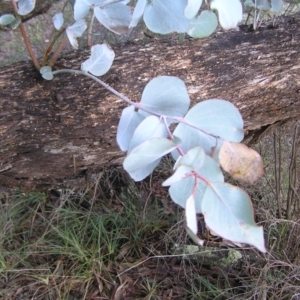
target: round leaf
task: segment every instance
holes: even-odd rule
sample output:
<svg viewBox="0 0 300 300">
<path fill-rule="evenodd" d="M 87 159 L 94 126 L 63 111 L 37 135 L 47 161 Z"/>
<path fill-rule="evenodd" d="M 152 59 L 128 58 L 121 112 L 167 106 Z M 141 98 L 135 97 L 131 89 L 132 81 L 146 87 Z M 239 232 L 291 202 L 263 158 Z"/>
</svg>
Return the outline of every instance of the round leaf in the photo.
<svg viewBox="0 0 300 300">
<path fill-rule="evenodd" d="M 161 115 L 170 116 L 182 117 L 187 111 L 190 104 L 189 96 L 185 85 L 183 81 L 176 77 L 168 76 L 161 76 L 151 80 L 147 85 L 144 90 L 142 96 L 141 103 L 142 107 L 153 112 Z"/>
<path fill-rule="evenodd" d="M 156 137 L 167 137 L 167 130 L 165 125 L 164 122 L 157 117 L 155 116 L 150 116 L 146 118 L 139 124 L 134 133 L 128 149 L 129 152 L 134 148 L 149 139 Z"/>
<path fill-rule="evenodd" d="M 87 27 L 87 25 L 85 21 L 81 19 L 81 20 L 75 22 L 72 26 L 68 26 L 66 29 L 66 33 L 71 45 L 76 49 L 78 49 L 78 46 L 77 37 L 80 37 L 86 29 Z"/>
<path fill-rule="evenodd" d="M 109 48 L 106 44 L 101 44 L 103 45 L 96 45 L 91 48 L 91 57 L 84 62 L 81 66 L 82 71 L 89 72 L 95 76 L 100 76 L 104 74 L 110 69 L 113 62 L 115 56 L 114 51 Z"/>
<path fill-rule="evenodd" d="M 186 115 L 185 120 L 192 125 L 206 132 L 229 141 L 240 142 L 243 138 L 243 120 L 238 110 L 234 105 L 227 101 L 214 99 L 201 102 L 192 107 Z"/>
<path fill-rule="evenodd" d="M 47 66 L 45 66 L 41 68 L 40 71 L 41 74 L 44 79 L 48 80 L 52 80 L 53 78 L 52 70 L 51 67 Z"/>
<path fill-rule="evenodd" d="M 266 252 L 264 244 L 263 229 L 255 224 L 253 216 L 253 208 L 248 194 L 239 188 L 225 183 L 211 183 L 206 189 L 201 203 L 201 207 L 207 226 L 218 235 L 233 242 L 250 244 L 258 248 L 261 252 Z"/>
<path fill-rule="evenodd" d="M 33 11 L 35 7 L 36 1 L 37 0 L 19 0 L 18 3 L 18 11 L 17 11 L 19 15 L 26 15 Z"/>
<path fill-rule="evenodd" d="M 187 166 L 194 170 L 197 170 L 201 168 L 205 160 L 205 153 L 202 147 L 197 147 L 190 149 L 185 155 L 180 157 L 176 163 L 175 167 L 183 166 Z"/>
<path fill-rule="evenodd" d="M 195 17 L 197 14 L 202 4 L 202 0 L 188 0 L 188 3 L 186 7 L 185 6 L 184 14 L 187 19 L 191 19 Z"/>
<path fill-rule="evenodd" d="M 5 26 L 9 25 L 15 21 L 16 19 L 13 15 L 9 14 L 5 14 L 1 16 L 0 17 L 0 25 Z"/>
<path fill-rule="evenodd" d="M 132 14 L 132 19 L 130 23 L 129 28 L 135 27 L 138 23 L 142 17 L 144 13 L 145 8 L 147 3 L 147 0 L 138 0 L 134 9 L 133 16 Z"/>
<path fill-rule="evenodd" d="M 136 106 L 132 105 L 123 110 L 119 123 L 117 133 L 117 142 L 119 146 L 122 151 L 127 151 L 129 147 L 132 138 L 135 130 L 145 117 L 139 113 L 135 111 L 135 107 Z"/>
<path fill-rule="evenodd" d="M 123 34 L 128 32 L 130 23 L 131 21 L 131 12 L 129 7 L 121 3 L 117 3 L 102 7 L 104 8 L 95 7 L 94 10 L 95 15 L 98 21 L 108 29 L 113 32 L 117 34 Z"/>
<path fill-rule="evenodd" d="M 58 31 L 61 28 L 64 22 L 63 14 L 62 13 L 58 13 L 54 15 L 53 20 L 54 26 Z"/>
<path fill-rule="evenodd" d="M 212 12 L 207 10 L 201 12 L 201 14 L 197 17 L 190 20 L 189 27 L 187 31 L 187 34 L 194 38 L 204 38 L 209 36 L 214 32 L 217 27 L 218 23 L 216 15 Z"/>
<path fill-rule="evenodd" d="M 182 142 L 181 149 L 182 149 L 184 153 L 186 153 L 191 149 L 195 147 L 201 146 L 204 150 L 206 154 L 210 154 L 211 152 L 212 147 L 216 146 L 217 139 L 205 133 L 195 129 L 182 123 L 178 124 L 173 134 L 182 140 Z M 173 151 L 172 154 L 173 158 L 176 160 L 178 159 L 179 155 L 177 151 Z"/>
<path fill-rule="evenodd" d="M 177 145 L 172 141 L 168 139 L 164 138 L 153 138 L 146 141 L 133 149 L 124 160 L 123 165 L 124 168 L 130 175 L 134 180 L 141 180 L 148 176 L 153 170 L 153 167 L 149 168 L 147 172 L 142 172 L 142 176 L 137 179 L 134 175 L 140 171 L 148 167 L 151 163 L 155 163 L 154 167 L 158 164 L 160 159 L 165 155 L 171 152 Z"/>
<path fill-rule="evenodd" d="M 77 0 L 75 1 L 74 10 L 74 17 L 75 21 L 78 21 L 84 18 L 85 18 L 89 11 L 91 6 L 87 0 Z"/>
<path fill-rule="evenodd" d="M 229 29 L 236 28 L 238 23 L 242 21 L 243 15 L 242 5 L 240 1 L 241 0 L 213 0 L 211 4 L 211 9 L 216 9 L 218 12 L 219 17 L 219 21 L 222 27 L 227 30 Z"/>
<path fill-rule="evenodd" d="M 183 33 L 187 31 L 188 25 L 188 21 L 184 15 L 184 11 L 187 5 L 187 0 L 152 0 L 154 1 L 149 1 L 145 8 L 144 15 L 144 21 L 147 27 L 152 31 L 156 33 L 165 34 L 174 32 Z"/>
</svg>

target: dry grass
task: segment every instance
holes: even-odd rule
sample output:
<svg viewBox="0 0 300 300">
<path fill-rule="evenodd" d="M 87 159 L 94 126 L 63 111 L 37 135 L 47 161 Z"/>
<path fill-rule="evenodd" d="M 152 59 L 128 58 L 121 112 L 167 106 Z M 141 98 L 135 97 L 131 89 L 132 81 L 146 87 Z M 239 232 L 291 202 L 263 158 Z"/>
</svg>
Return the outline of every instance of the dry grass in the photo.
<svg viewBox="0 0 300 300">
<path fill-rule="evenodd" d="M 265 165 L 265 176 L 256 187 L 245 187 L 253 199 L 257 222 L 264 226 L 268 253 L 263 255 L 250 248 L 242 249 L 244 256 L 240 269 L 228 267 L 212 266 L 206 262 L 185 253 L 174 254 L 174 244 L 178 247 L 191 244 L 184 231 L 182 210 L 177 207 L 168 199 L 167 192 L 160 186 L 170 162 L 165 162 L 164 167 L 157 172 L 150 181 L 135 185 L 126 180 L 116 181 L 116 174 L 105 174 L 95 179 L 95 184 L 87 190 L 81 191 L 52 191 L 48 193 L 24 193 L 19 190 L 10 191 L 2 189 L 0 193 L 0 298 L 7 300 L 36 299 L 60 299 L 64 300 L 91 299 L 252 299 L 262 300 L 269 299 L 300 299 L 300 244 L 299 151 L 293 155 L 292 149 L 297 150 L 300 144 L 299 135 L 292 124 L 264 138 L 256 147 L 264 159 Z M 1 38 L 0 61 L 2 66 L 28 57 L 17 32 L 0 32 Z M 49 32 L 42 25 L 49 27 L 54 10 L 46 17 L 41 15 L 42 21 L 38 19 L 28 23 L 27 28 L 31 37 L 35 51 L 40 55 L 45 47 Z M 114 37 L 105 33 L 99 39 L 113 41 Z M 222 251 L 217 248 L 215 252 Z"/>
</svg>

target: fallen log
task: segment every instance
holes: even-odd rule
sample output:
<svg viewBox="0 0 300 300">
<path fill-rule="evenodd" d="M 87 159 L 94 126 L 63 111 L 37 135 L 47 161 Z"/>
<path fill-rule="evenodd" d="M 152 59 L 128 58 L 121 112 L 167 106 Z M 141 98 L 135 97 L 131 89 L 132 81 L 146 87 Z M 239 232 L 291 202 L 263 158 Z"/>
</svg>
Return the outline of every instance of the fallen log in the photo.
<svg viewBox="0 0 300 300">
<path fill-rule="evenodd" d="M 299 118 L 300 114 L 300 26 L 300 15 L 282 18 L 276 28 L 263 28 L 258 31 L 244 30 L 216 33 L 208 39 L 200 40 L 186 39 L 182 44 L 174 39 L 149 39 L 149 41 L 136 41 L 113 47 L 116 57 L 112 68 L 102 79 L 118 91 L 135 101 L 139 101 L 144 87 L 154 77 L 164 75 L 178 76 L 186 83 L 193 104 L 206 99 L 218 98 L 228 100 L 239 108 L 245 121 L 245 131 L 248 136 L 265 131 L 271 126 Z M 115 139 L 118 122 L 122 110 L 126 104 L 106 90 L 88 78 L 66 74 L 58 75 L 51 81 L 44 81 L 29 61 L 16 64 L 0 69 L 0 186 L 22 186 L 42 188 L 76 186 L 83 183 L 87 173 L 92 174 L 108 167 L 122 164 L 124 154 L 118 149 Z M 81 63 L 90 55 L 90 49 L 65 54 L 57 63 L 56 69 L 68 68 L 79 69 Z"/>
</svg>

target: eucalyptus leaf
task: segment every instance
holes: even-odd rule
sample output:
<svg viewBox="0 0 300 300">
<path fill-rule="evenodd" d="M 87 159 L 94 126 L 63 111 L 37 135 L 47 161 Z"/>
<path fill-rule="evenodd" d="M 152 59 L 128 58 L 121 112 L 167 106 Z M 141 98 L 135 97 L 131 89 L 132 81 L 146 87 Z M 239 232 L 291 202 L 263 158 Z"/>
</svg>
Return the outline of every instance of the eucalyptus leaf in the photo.
<svg viewBox="0 0 300 300">
<path fill-rule="evenodd" d="M 109 5 L 108 5 L 102 8 L 96 7 L 94 8 L 94 12 L 96 17 L 98 21 L 108 29 L 113 32 L 117 34 L 123 34 L 128 32 L 130 23 L 132 18 L 130 8 L 127 6 L 121 3 L 117 3 Z"/>
<path fill-rule="evenodd" d="M 194 195 L 195 201 L 195 207 L 196 213 L 201 213 L 201 204 L 203 195 L 203 191 L 205 191 L 206 184 L 205 183 L 200 181 L 196 182 L 194 176 L 189 176 L 173 183 L 170 187 L 169 189 L 169 193 L 172 200 L 183 208 L 185 209 L 186 205 L 186 201 L 190 196 L 193 192 L 195 185 L 196 184 L 197 184 L 196 189 L 196 191 Z"/>
<path fill-rule="evenodd" d="M 130 152 L 132 149 L 141 144 L 147 140 L 156 137 L 167 137 L 167 130 L 163 120 L 155 116 L 149 116 L 143 120 L 138 126 L 135 131 L 131 140 L 128 150 Z"/>
<path fill-rule="evenodd" d="M 187 19 L 191 19 L 195 17 L 197 14 L 202 4 L 202 0 L 188 0 L 188 3 L 186 7 L 185 6 L 184 14 Z"/>
<path fill-rule="evenodd" d="M 68 26 L 66 29 L 66 33 L 71 45 L 76 49 L 78 49 L 78 45 L 77 38 L 81 36 L 85 30 L 86 30 L 87 26 L 86 22 L 83 20 L 78 20 L 80 21 L 76 21 L 72 26 Z"/>
<path fill-rule="evenodd" d="M 132 138 L 135 130 L 145 117 L 139 113 L 135 111 L 135 107 L 136 106 L 132 105 L 123 110 L 119 123 L 117 133 L 117 142 L 119 146 L 122 151 L 127 151 L 129 147 Z"/>
<path fill-rule="evenodd" d="M 196 214 L 195 203 L 195 199 L 193 195 L 193 193 L 186 201 L 185 215 L 186 221 L 186 225 L 189 230 L 195 235 L 197 235 L 198 231 L 197 219 Z"/>
<path fill-rule="evenodd" d="M 241 0 L 212 0 L 210 8 L 218 11 L 219 21 L 222 27 L 226 30 L 234 28 L 236 28 L 239 22 L 241 22 L 243 17 L 243 12 L 242 5 L 240 1 Z"/>
<path fill-rule="evenodd" d="M 74 10 L 74 17 L 75 21 L 78 21 L 86 17 L 90 9 L 91 5 L 88 0 L 77 0 L 75 1 Z"/>
<path fill-rule="evenodd" d="M 175 183 L 187 177 L 186 175 L 192 171 L 192 168 L 188 166 L 182 165 L 176 169 L 174 174 L 162 183 L 162 186 L 170 186 Z"/>
<path fill-rule="evenodd" d="M 101 76 L 105 74 L 110 69 L 114 59 L 115 55 L 114 51 L 109 48 L 106 44 L 101 44 L 103 45 L 94 45 L 91 49 L 91 54 L 90 58 L 85 61 L 81 66 L 81 70 L 87 72 L 89 72 L 95 76 Z"/>
<path fill-rule="evenodd" d="M 230 141 L 239 142 L 243 139 L 244 135 L 243 130 L 243 120 L 238 110 L 234 105 L 227 101 L 214 99 L 203 101 L 197 104 L 189 110 L 184 119 L 190 124 L 200 129 L 205 132 L 217 137 L 220 137 L 226 140 Z"/>
<path fill-rule="evenodd" d="M 186 32 L 189 23 L 184 14 L 185 9 L 187 5 L 187 0 L 155 0 L 151 1 L 148 1 L 144 11 L 144 21 L 147 27 L 153 32 L 162 34 L 166 34 L 174 32 L 182 33 Z"/>
<path fill-rule="evenodd" d="M 203 166 L 205 159 L 206 156 L 204 151 L 202 147 L 197 147 L 190 149 L 185 155 L 180 157 L 177 161 L 174 168 L 176 168 L 180 166 L 187 166 L 194 170 L 198 170 Z"/>
<path fill-rule="evenodd" d="M 18 11 L 17 11 L 19 15 L 26 15 L 30 13 L 34 10 L 36 2 L 36 0 L 19 0 L 18 3 Z"/>
<path fill-rule="evenodd" d="M 45 66 L 41 68 L 40 71 L 41 74 L 44 79 L 48 80 L 52 80 L 53 78 L 52 70 L 51 67 L 47 66 Z"/>
<path fill-rule="evenodd" d="M 179 124 L 178 124 L 173 134 L 182 140 L 182 143 L 181 148 L 185 154 L 187 152 L 191 149 L 195 147 L 201 146 L 204 150 L 206 154 L 210 154 L 211 153 L 211 149 L 217 145 L 217 139 L 205 133 L 181 123 Z M 172 154 L 173 158 L 176 160 L 178 159 L 179 155 L 178 151 L 173 151 Z"/>
<path fill-rule="evenodd" d="M 167 116 L 174 116 L 179 117 L 183 116 L 187 111 L 190 104 L 189 96 L 185 85 L 183 81 L 176 77 L 168 76 L 161 76 L 151 80 L 147 85 L 144 90 L 142 96 L 141 103 L 142 107 L 155 113 Z"/>
<path fill-rule="evenodd" d="M 124 160 L 123 165 L 124 168 L 130 175 L 134 180 L 141 180 L 150 175 L 153 169 L 149 169 L 148 174 L 144 172 L 142 177 L 137 178 L 133 176 L 136 172 L 142 170 L 152 163 L 159 161 L 162 157 L 170 152 L 177 147 L 177 144 L 170 140 L 165 138 L 151 138 L 133 149 Z"/>
<path fill-rule="evenodd" d="M 270 10 L 271 8 L 271 4 L 269 0 L 256 0 L 256 7 L 261 10 Z"/>
<path fill-rule="evenodd" d="M 142 17 L 144 13 L 145 8 L 147 4 L 147 0 L 138 0 L 135 6 L 134 11 L 132 17 L 132 19 L 130 23 L 129 28 L 132 28 L 136 26 Z"/>
<path fill-rule="evenodd" d="M 54 27 L 58 30 L 61 28 L 64 22 L 63 13 L 60 12 L 60 13 L 55 14 L 53 18 Z"/>
<path fill-rule="evenodd" d="M 9 25 L 15 21 L 17 19 L 11 14 L 5 14 L 1 16 L 0 17 L 0 25 L 5 26 Z"/>
<path fill-rule="evenodd" d="M 256 226 L 253 216 L 253 209 L 248 194 L 239 188 L 226 183 L 212 183 L 207 186 L 201 203 L 201 207 L 207 226 L 217 234 L 222 237 L 231 241 L 239 243 L 246 243 L 255 246 L 262 252 L 266 252 L 264 242 L 263 231 L 262 227 Z"/>
<path fill-rule="evenodd" d="M 190 20 L 189 26 L 187 32 L 188 35 L 194 38 L 204 38 L 210 36 L 216 29 L 218 25 L 218 21 L 216 15 L 211 11 L 205 10 L 204 9 L 199 16 L 194 18 Z"/>
<path fill-rule="evenodd" d="M 278 14 L 280 11 L 281 13 L 281 11 L 283 7 L 283 1 L 281 0 L 271 0 L 271 11 Z"/>
</svg>

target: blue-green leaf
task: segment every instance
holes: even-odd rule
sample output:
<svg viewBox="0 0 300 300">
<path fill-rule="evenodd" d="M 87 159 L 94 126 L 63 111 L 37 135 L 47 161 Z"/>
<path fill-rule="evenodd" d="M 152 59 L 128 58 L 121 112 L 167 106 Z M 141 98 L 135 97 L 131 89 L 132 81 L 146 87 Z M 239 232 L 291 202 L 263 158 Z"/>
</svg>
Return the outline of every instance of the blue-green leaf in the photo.
<svg viewBox="0 0 300 300">
<path fill-rule="evenodd" d="M 183 124 L 184 123 L 179 123 L 181 124 L 178 124 L 173 134 L 182 140 L 182 142 L 181 149 L 182 149 L 184 153 L 186 153 L 191 149 L 195 147 L 201 146 L 204 149 L 205 153 L 209 155 L 211 152 L 212 147 L 216 146 L 217 142 L 217 139 L 200 131 L 188 126 Z M 173 158 L 176 160 L 178 159 L 179 155 L 178 151 L 173 151 L 172 154 Z"/>
<path fill-rule="evenodd" d="M 87 25 L 85 21 L 81 19 L 81 20 L 75 22 L 72 26 L 68 26 L 66 29 L 66 33 L 70 42 L 71 45 L 76 49 L 78 49 L 78 45 L 77 38 L 81 36 L 86 29 L 87 27 Z"/>
<path fill-rule="evenodd" d="M 129 147 L 132 138 L 135 130 L 145 117 L 139 113 L 135 111 L 135 107 L 136 106 L 132 105 L 123 110 L 119 123 L 117 133 L 117 142 L 119 146 L 122 151 L 127 151 Z"/>
<path fill-rule="evenodd" d="M 202 147 L 196 147 L 191 149 L 185 154 L 186 155 L 180 157 L 177 161 L 174 167 L 174 168 L 178 168 L 180 166 L 187 166 L 194 170 L 196 170 L 200 169 L 203 165 L 206 156 L 204 151 Z"/>
<path fill-rule="evenodd" d="M 91 49 L 91 57 L 84 62 L 81 66 L 82 71 L 89 72 L 94 75 L 97 76 L 101 76 L 103 75 L 110 69 L 114 59 L 115 55 L 114 51 L 109 48 L 106 44 L 101 44 L 103 45 L 94 45 Z"/>
<path fill-rule="evenodd" d="M 176 148 L 177 144 L 170 140 L 165 138 L 152 138 L 139 145 L 132 150 L 125 159 L 123 163 L 124 168 L 130 175 L 135 181 L 141 180 L 150 175 L 153 170 L 153 168 L 148 169 L 147 172 L 143 172 L 138 178 L 135 174 L 146 168 L 150 164 L 158 162 L 158 165 L 160 158 L 169 153 Z"/>
<path fill-rule="evenodd" d="M 145 8 L 144 13 L 144 20 L 147 27 L 153 32 L 162 34 L 166 34 L 174 32 L 182 33 L 186 32 L 189 23 L 184 14 L 185 7 L 187 6 L 187 0 L 152 0 L 154 1 L 149 1 Z"/>
<path fill-rule="evenodd" d="M 186 201 L 190 196 L 193 192 L 195 184 L 195 180 L 194 176 L 190 176 L 175 182 L 170 186 L 169 191 L 171 198 L 174 202 L 184 208 L 186 207 Z M 201 205 L 203 194 L 204 189 L 205 191 L 206 184 L 203 183 L 205 182 L 198 181 L 197 184 L 196 193 L 194 194 L 195 200 L 195 205 L 196 213 L 201 213 Z"/>
<path fill-rule="evenodd" d="M 244 5 L 246 7 L 255 7 L 255 5 L 253 1 L 254 0 L 245 0 Z"/>
<path fill-rule="evenodd" d="M 176 77 L 168 76 L 161 76 L 151 80 L 145 88 L 143 92 L 141 101 L 142 107 L 147 109 L 154 113 L 167 116 L 171 116 L 182 117 L 187 111 L 190 104 L 189 96 L 185 85 L 183 81 Z"/>
<path fill-rule="evenodd" d="M 227 30 L 229 29 L 236 28 L 238 23 L 242 21 L 243 16 L 243 12 L 242 5 L 240 1 L 241 0 L 213 0 L 210 5 L 211 9 L 214 9 L 218 11 L 219 21 L 222 27 Z"/>
<path fill-rule="evenodd" d="M 138 126 L 135 131 L 131 140 L 128 150 L 130 152 L 132 149 L 141 144 L 147 140 L 156 137 L 167 137 L 167 130 L 163 120 L 155 116 L 150 116 L 146 118 L 138 125 Z"/>
<path fill-rule="evenodd" d="M 41 68 L 40 71 L 41 74 L 44 79 L 48 80 L 52 80 L 53 78 L 52 70 L 51 67 L 47 66 L 45 66 Z"/>
<path fill-rule="evenodd" d="M 161 158 L 160 158 L 156 160 L 155 161 L 148 164 L 141 168 L 130 172 L 129 174 L 131 178 L 135 181 L 140 181 L 144 179 L 151 174 L 154 170 L 159 164 L 161 160 Z M 126 168 L 125 170 L 127 171 Z"/>
<path fill-rule="evenodd" d="M 253 216 L 253 208 L 249 197 L 246 192 L 239 188 L 226 183 L 211 183 L 206 189 L 201 204 L 201 209 L 208 227 L 220 236 L 231 241 L 241 243 L 246 243 L 255 246 L 262 252 L 266 252 L 264 244 L 263 229 L 255 224 Z"/>
<path fill-rule="evenodd" d="M 88 13 L 90 9 L 91 5 L 88 0 L 76 0 L 74 7 L 74 17 L 75 21 L 78 21 L 84 18 L 85 18 Z"/>
<path fill-rule="evenodd" d="M 187 19 L 191 19 L 195 17 L 197 14 L 202 4 L 202 0 L 188 0 L 188 3 L 186 7 L 185 6 L 184 14 Z"/>
<path fill-rule="evenodd" d="M 60 12 L 60 13 L 55 14 L 53 18 L 54 27 L 58 30 L 61 28 L 64 22 L 63 13 Z"/>
<path fill-rule="evenodd" d="M 134 9 L 133 16 L 132 14 L 132 19 L 130 23 L 129 28 L 132 28 L 136 26 L 142 17 L 144 13 L 145 8 L 147 3 L 147 0 L 138 0 Z"/>
<path fill-rule="evenodd" d="M 162 183 L 162 186 L 170 186 L 175 183 L 181 180 L 186 177 L 186 174 L 190 173 L 192 170 L 192 168 L 184 165 L 181 165 L 176 169 L 174 174 Z"/>
<path fill-rule="evenodd" d="M 189 166 L 180 165 L 173 176 L 172 176 L 163 183 L 164 186 L 171 184 L 169 191 L 171 197 L 174 202 L 185 208 L 186 199 L 192 194 L 195 184 L 195 176 L 186 176 L 192 168 Z M 205 159 L 203 163 L 200 167 L 195 170 L 205 181 L 198 178 L 197 183 L 195 198 L 195 204 L 197 213 L 201 213 L 201 205 L 203 194 L 206 188 L 207 182 L 224 182 L 224 178 L 219 166 L 211 157 L 205 155 Z M 176 165 L 180 164 L 177 161 Z M 181 180 L 178 179 L 181 175 Z"/>
<path fill-rule="evenodd" d="M 215 30 L 217 28 L 218 22 L 216 15 L 211 11 L 205 10 L 206 11 L 202 11 L 200 15 L 190 20 L 189 27 L 187 31 L 187 34 L 194 38 L 204 38 L 210 36 Z"/>
<path fill-rule="evenodd" d="M 215 99 L 212 99 L 201 102 L 197 104 L 189 110 L 184 119 L 189 123 L 212 135 L 217 136 L 229 141 L 240 142 L 243 138 L 243 120 L 238 110 L 234 105 L 227 101 Z"/>
<path fill-rule="evenodd" d="M 121 3 L 116 3 L 114 4 L 108 5 L 102 8 L 96 7 L 94 8 L 94 12 L 96 17 L 101 24 L 111 31 L 117 34 L 123 34 L 128 32 L 130 23 L 132 18 L 130 8 L 127 6 Z"/>
<path fill-rule="evenodd" d="M 18 3 L 18 11 L 17 11 L 19 15 L 26 15 L 33 11 L 35 7 L 36 1 L 37 0 L 19 0 Z"/>
<path fill-rule="evenodd" d="M 271 11 L 275 13 L 279 13 L 282 10 L 283 6 L 283 1 L 281 0 L 271 0 Z"/>
<path fill-rule="evenodd" d="M 271 4 L 269 0 L 256 0 L 256 7 L 261 10 L 270 10 L 271 8 Z"/>
<path fill-rule="evenodd" d="M 9 25 L 15 21 L 17 19 L 11 14 L 5 14 L 1 16 L 0 17 L 0 25 L 5 26 Z"/>
<path fill-rule="evenodd" d="M 185 215 L 186 219 L 186 225 L 189 230 L 196 236 L 198 232 L 197 218 L 196 214 L 195 201 L 194 195 L 191 195 L 186 201 Z"/>
</svg>

